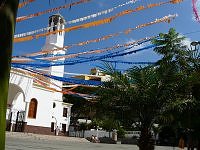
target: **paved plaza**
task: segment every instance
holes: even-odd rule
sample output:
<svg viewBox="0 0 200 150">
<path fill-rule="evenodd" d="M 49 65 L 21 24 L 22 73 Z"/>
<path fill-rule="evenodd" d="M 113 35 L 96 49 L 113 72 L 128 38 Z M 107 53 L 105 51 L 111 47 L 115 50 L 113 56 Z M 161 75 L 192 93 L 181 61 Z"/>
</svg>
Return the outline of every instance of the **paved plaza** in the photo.
<svg viewBox="0 0 200 150">
<path fill-rule="evenodd" d="M 53 136 L 39 135 L 35 134 L 19 133 L 12 133 L 8 132 L 10 133 L 6 133 L 6 150 L 138 150 L 138 147 L 134 145 L 116 144 L 107 144 L 95 143 L 91 143 L 84 139 L 78 138 L 65 137 Z M 156 147 L 156 150 L 178 150 L 178 148 L 168 147 Z"/>
</svg>

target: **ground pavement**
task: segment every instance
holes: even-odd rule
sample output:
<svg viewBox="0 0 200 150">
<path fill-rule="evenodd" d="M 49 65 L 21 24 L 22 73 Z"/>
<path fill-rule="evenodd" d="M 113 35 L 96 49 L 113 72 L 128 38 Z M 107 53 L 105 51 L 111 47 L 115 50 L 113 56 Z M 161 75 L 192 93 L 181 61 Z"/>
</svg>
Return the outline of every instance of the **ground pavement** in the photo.
<svg viewBox="0 0 200 150">
<path fill-rule="evenodd" d="M 6 135 L 6 150 L 138 150 L 138 147 L 134 145 L 116 144 L 110 144 L 92 143 L 88 142 L 86 139 L 82 138 L 65 137 L 55 136 L 42 135 L 27 133 L 21 133 L 7 132 Z M 156 150 L 178 150 L 178 148 L 168 147 L 156 147 Z"/>
</svg>

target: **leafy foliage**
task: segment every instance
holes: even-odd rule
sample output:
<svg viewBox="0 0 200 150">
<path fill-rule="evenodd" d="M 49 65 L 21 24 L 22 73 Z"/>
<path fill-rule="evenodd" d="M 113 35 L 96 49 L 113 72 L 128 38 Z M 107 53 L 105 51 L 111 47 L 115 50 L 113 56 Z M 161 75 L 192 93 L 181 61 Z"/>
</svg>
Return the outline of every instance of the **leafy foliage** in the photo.
<svg viewBox="0 0 200 150">
<path fill-rule="evenodd" d="M 125 114 L 129 114 L 123 117 L 123 119 L 131 121 L 130 125 L 134 123 L 134 121 L 141 133 L 140 139 L 138 145 L 141 150 L 146 149 L 152 149 L 151 143 L 151 134 L 150 132 L 154 123 L 164 124 L 175 122 L 179 115 L 191 107 L 197 107 L 197 98 L 193 98 L 193 95 L 198 95 L 199 91 L 199 84 L 194 84 L 194 80 L 197 81 L 197 72 L 192 71 L 194 67 L 198 70 L 197 60 L 191 57 L 193 54 L 186 46 L 182 44 L 184 37 L 180 37 L 178 33 L 176 33 L 174 29 L 170 29 L 168 33 L 166 34 L 161 33 L 158 38 L 154 39 L 152 42 L 158 46 L 153 50 L 164 57 L 157 62 L 155 66 L 139 67 L 132 67 L 124 74 L 115 70 L 113 66 L 109 64 L 105 64 L 105 66 L 102 70 L 111 76 L 111 81 L 105 83 L 103 87 L 99 91 L 100 98 L 99 105 L 104 110 L 109 110 L 103 112 L 105 115 L 116 118 L 120 118 L 120 112 L 116 111 L 119 110 Z"/>
</svg>

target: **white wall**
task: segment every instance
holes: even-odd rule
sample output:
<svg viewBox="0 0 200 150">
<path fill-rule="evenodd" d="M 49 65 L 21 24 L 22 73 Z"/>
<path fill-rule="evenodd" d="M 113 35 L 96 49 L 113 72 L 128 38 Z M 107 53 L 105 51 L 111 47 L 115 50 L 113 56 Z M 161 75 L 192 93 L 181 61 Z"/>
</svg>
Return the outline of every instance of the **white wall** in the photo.
<svg viewBox="0 0 200 150">
<path fill-rule="evenodd" d="M 38 103 L 37 108 L 36 118 L 27 118 L 27 125 L 40 126 L 46 127 L 50 127 L 51 125 L 52 114 L 53 104 L 52 100 L 53 92 L 52 92 L 38 88 L 33 87 L 32 90 L 31 98 L 30 99 L 34 98 L 36 99 Z"/>
<path fill-rule="evenodd" d="M 59 101 L 56 99 L 54 99 L 54 95 L 62 95 L 62 93 L 48 91 L 35 87 L 32 89 L 32 93 L 31 98 L 33 98 L 37 99 L 38 103 L 37 110 L 36 118 L 27 118 L 27 125 L 40 126 L 47 127 L 51 127 L 51 122 L 55 122 L 56 126 L 61 126 L 61 124 L 66 124 L 66 128 L 68 131 L 68 126 L 70 122 L 70 116 L 69 114 L 68 117 L 69 118 L 63 117 L 63 107 L 67 107 L 69 112 L 68 113 L 70 114 L 71 111 L 70 106 L 63 105 L 62 99 L 59 100 Z M 53 103 L 57 104 L 56 105 L 55 108 L 53 108 Z"/>
<path fill-rule="evenodd" d="M 71 104 L 67 104 L 62 102 L 57 101 L 53 101 L 56 103 L 56 107 L 54 108 L 53 109 L 52 113 L 53 119 L 54 117 L 57 122 L 57 125 L 55 125 L 61 127 L 62 125 L 60 124 L 66 124 L 66 131 L 68 131 L 68 128 L 70 123 L 71 107 L 72 105 Z M 67 108 L 68 109 L 68 113 L 67 117 L 63 117 L 63 108 Z"/>
</svg>

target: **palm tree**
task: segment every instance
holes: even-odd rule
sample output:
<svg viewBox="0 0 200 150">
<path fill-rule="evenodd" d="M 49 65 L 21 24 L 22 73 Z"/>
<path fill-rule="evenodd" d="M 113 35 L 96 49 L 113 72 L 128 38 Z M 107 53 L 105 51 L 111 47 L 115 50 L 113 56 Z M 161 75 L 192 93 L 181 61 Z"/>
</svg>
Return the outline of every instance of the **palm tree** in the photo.
<svg viewBox="0 0 200 150">
<path fill-rule="evenodd" d="M 140 150 L 147 149 L 149 149 L 147 150 L 153 149 L 152 143 L 153 145 L 153 141 L 151 140 L 152 136 L 151 130 L 152 130 L 154 124 L 160 121 L 161 116 L 163 116 L 167 110 L 169 104 L 171 104 L 174 100 L 174 94 L 175 88 L 174 84 L 163 82 L 162 76 L 158 73 L 158 69 L 154 67 L 148 66 L 149 67 L 141 68 L 137 68 L 135 67 L 128 71 L 128 76 L 133 85 L 132 84 L 133 87 L 130 92 L 132 96 L 131 97 L 131 105 L 133 110 L 135 110 L 135 114 L 137 115 L 138 119 L 137 121 L 139 122 L 138 127 L 140 129 L 141 133 L 138 143 Z"/>
<path fill-rule="evenodd" d="M 153 50 L 164 57 L 157 62 L 155 66 L 139 67 L 134 67 L 130 69 L 124 74 L 115 70 L 111 65 L 105 63 L 105 68 L 102 69 L 104 72 L 111 75 L 111 81 L 104 84 L 103 88 L 101 88 L 100 96 L 101 98 L 98 103 L 105 104 L 107 108 L 111 105 L 114 109 L 117 106 L 125 107 L 129 113 L 137 123 L 136 123 L 141 133 L 138 143 L 140 150 L 148 150 L 153 149 L 153 143 L 151 140 L 152 136 L 151 133 L 152 125 L 160 121 L 164 122 L 168 122 L 173 120 L 173 115 L 169 111 L 177 108 L 181 108 L 183 104 L 191 102 L 188 95 L 190 95 L 187 89 L 187 76 L 186 71 L 188 68 L 190 63 L 188 61 L 188 51 L 186 51 L 186 47 L 183 45 L 181 43 L 184 38 L 179 36 L 174 29 L 170 29 L 168 34 L 160 34 L 159 38 L 152 41 L 158 46 Z"/>
<path fill-rule="evenodd" d="M 163 58 L 159 61 L 157 63 L 160 69 L 160 73 L 162 74 L 164 79 L 168 82 L 173 82 L 177 84 L 176 97 L 177 101 L 174 101 L 170 107 L 177 110 L 176 113 L 177 113 L 175 117 L 178 118 L 179 123 L 183 128 L 191 130 L 195 130 L 195 134 L 200 132 L 199 127 L 199 121 L 197 121 L 199 117 L 198 115 L 199 111 L 200 100 L 199 102 L 200 90 L 200 63 L 199 59 L 200 55 L 197 49 L 193 50 L 188 48 L 180 43 L 185 37 L 180 37 L 178 33 L 176 33 L 174 29 L 170 29 L 168 34 L 160 34 L 159 38 L 152 41 L 158 46 L 154 50 L 159 54 L 163 55 Z M 163 72 L 165 73 L 167 72 L 162 70 L 170 70 L 171 74 L 167 73 L 168 76 L 164 76 Z M 200 137 L 196 137 L 199 141 L 200 141 Z M 173 79 L 175 80 L 168 80 Z"/>
<path fill-rule="evenodd" d="M 0 2 L 0 21 L 1 19 L 0 28 L 0 36 L 1 34 L 0 43 L 0 69 L 1 67 L 0 76 L 0 92 L 1 90 L 0 99 L 0 145 L 0 149 L 5 149 L 5 137 L 6 115 L 7 101 L 8 89 L 9 81 L 10 67 L 11 59 L 13 38 L 15 27 L 16 16 L 18 7 L 19 0 L 4 0 Z"/>
<path fill-rule="evenodd" d="M 186 57 L 188 53 L 187 48 L 182 42 L 185 38 L 186 37 L 181 36 L 177 33 L 176 33 L 175 29 L 171 28 L 168 33 L 160 33 L 158 38 L 155 38 L 152 42 L 158 47 L 154 48 L 154 50 L 156 53 L 162 55 L 162 59 L 161 59 L 156 63 L 161 67 L 165 67 L 171 64 L 175 65 L 175 64 L 182 69 L 183 69 L 185 65 L 186 67 L 187 61 Z"/>
<path fill-rule="evenodd" d="M 104 84 L 105 85 L 101 88 L 100 97 L 100 102 L 105 104 L 107 106 L 109 105 L 114 107 L 118 106 L 125 107 L 131 116 L 133 116 L 132 120 L 134 120 L 137 122 L 137 126 L 141 133 L 138 143 L 140 150 L 149 150 L 154 149 L 151 130 L 153 125 L 157 121 L 159 117 L 166 109 L 168 104 L 173 100 L 173 96 L 172 92 L 173 88 L 170 84 L 163 84 L 162 80 L 157 71 L 157 69 L 152 66 L 148 66 L 143 68 L 139 67 L 134 67 L 130 69 L 124 74 L 120 72 L 114 70 L 111 66 L 107 65 L 108 70 L 106 73 L 111 75 L 111 81 Z"/>
</svg>

